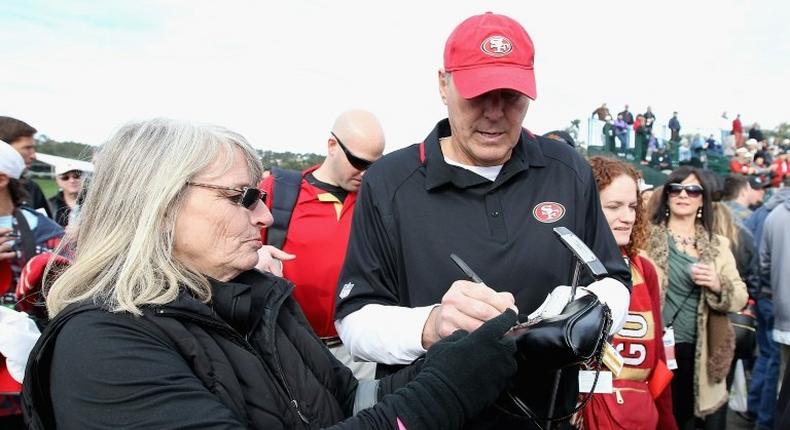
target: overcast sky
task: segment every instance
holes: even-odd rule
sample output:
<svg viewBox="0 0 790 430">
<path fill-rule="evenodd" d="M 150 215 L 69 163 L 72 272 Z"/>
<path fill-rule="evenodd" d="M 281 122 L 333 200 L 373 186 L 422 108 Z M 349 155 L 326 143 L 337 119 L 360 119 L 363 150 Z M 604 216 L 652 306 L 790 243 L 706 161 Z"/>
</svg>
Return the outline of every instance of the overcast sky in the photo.
<svg viewBox="0 0 790 430">
<path fill-rule="evenodd" d="M 662 125 L 676 109 L 685 129 L 716 127 L 722 111 L 741 113 L 745 123 L 757 121 L 766 129 L 790 118 L 790 72 L 790 2 L 784 0 L 654 1 L 386 1 L 180 1 L 176 0 L 128 1 L 5 0 L 0 3 L 0 114 L 20 117 L 54 139 L 100 144 L 120 125 L 131 120 L 163 116 L 221 124 L 244 134 L 257 148 L 324 153 L 328 131 L 338 113 L 349 108 L 367 108 L 379 116 L 386 130 L 387 152 L 421 140 L 446 113 L 437 92 L 436 71 L 441 67 L 444 42 L 452 29 L 466 17 L 490 10 L 512 16 L 524 25 L 536 45 L 537 101 L 532 104 L 524 125 L 537 133 L 567 126 L 573 118 L 585 118 L 603 101 L 616 113 L 627 102 L 636 113 L 651 105 Z"/>
</svg>

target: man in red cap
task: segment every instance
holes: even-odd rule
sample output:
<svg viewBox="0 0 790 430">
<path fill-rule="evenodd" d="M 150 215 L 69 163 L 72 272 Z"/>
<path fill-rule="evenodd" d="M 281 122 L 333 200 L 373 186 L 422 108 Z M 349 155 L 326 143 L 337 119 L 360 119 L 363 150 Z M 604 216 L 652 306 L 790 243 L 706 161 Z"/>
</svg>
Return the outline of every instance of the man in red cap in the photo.
<svg viewBox="0 0 790 430">
<path fill-rule="evenodd" d="M 444 67 L 437 74 L 442 102 L 447 106 L 448 118 L 439 122 L 424 142 L 390 153 L 369 168 L 358 196 L 348 249 L 338 285 L 336 324 L 340 337 L 355 357 L 379 363 L 379 375 L 419 358 L 432 344 L 458 330 L 472 331 L 509 308 L 517 307 L 521 314 L 547 316 L 538 309 L 542 302 L 561 296 L 553 292 L 555 286 L 570 284 L 575 257 L 555 237 L 552 228 L 566 226 L 587 244 L 608 270 L 609 277 L 597 282 L 584 278 L 580 284 L 599 296 L 613 310 L 613 333 L 622 326 L 628 307 L 630 275 L 600 208 L 596 186 L 588 163 L 570 147 L 531 133 L 521 127 L 530 103 L 537 95 L 534 71 L 534 46 L 528 34 L 517 21 L 502 15 L 487 13 L 466 19 L 451 33 L 444 50 Z M 555 373 L 535 371 L 528 375 L 533 394 L 524 400 L 539 417 L 549 416 L 549 394 Z M 468 428 L 529 428 L 528 422 L 490 408 L 481 415 L 466 418 Z M 560 399 L 552 415 L 559 416 L 572 410 L 578 389 L 575 371 L 562 376 Z M 484 281 L 472 283 L 450 259 L 450 253 L 458 254 Z"/>
</svg>

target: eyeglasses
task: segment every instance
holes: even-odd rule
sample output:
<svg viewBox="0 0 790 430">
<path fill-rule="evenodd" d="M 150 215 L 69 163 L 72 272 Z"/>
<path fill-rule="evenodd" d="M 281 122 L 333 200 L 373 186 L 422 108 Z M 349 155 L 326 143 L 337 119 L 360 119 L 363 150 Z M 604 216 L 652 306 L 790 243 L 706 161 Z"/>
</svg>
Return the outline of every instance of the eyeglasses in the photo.
<svg viewBox="0 0 790 430">
<path fill-rule="evenodd" d="M 366 160 L 355 155 L 348 149 L 336 135 L 334 132 L 330 131 L 331 134 L 342 150 L 350 164 L 357 170 L 363 171 L 370 167 L 373 163 L 373 161 Z"/>
<path fill-rule="evenodd" d="M 694 184 L 685 185 L 678 183 L 672 183 L 667 185 L 667 189 L 670 196 L 679 196 L 684 189 L 688 197 L 693 198 L 700 197 L 703 193 L 704 188 L 700 185 Z"/>
<path fill-rule="evenodd" d="M 187 182 L 188 185 L 211 189 L 233 191 L 240 194 L 226 197 L 231 201 L 249 210 L 254 210 L 258 202 L 265 201 L 268 194 L 264 191 L 254 187 L 244 187 L 240 189 L 209 184 L 191 182 Z"/>
<path fill-rule="evenodd" d="M 78 180 L 81 179 L 82 173 L 82 172 L 78 171 L 71 171 L 73 172 L 68 172 L 60 175 L 58 176 L 60 180 L 65 181 L 72 179 Z"/>
</svg>

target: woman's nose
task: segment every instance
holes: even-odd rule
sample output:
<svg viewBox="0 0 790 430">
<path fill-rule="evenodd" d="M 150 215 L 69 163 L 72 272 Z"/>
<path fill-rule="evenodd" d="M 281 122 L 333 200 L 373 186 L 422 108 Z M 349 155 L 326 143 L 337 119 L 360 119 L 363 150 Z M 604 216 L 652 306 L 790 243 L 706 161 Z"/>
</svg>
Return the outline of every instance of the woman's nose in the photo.
<svg viewBox="0 0 790 430">
<path fill-rule="evenodd" d="M 261 201 L 256 204 L 252 210 L 251 221 L 262 228 L 268 227 L 272 225 L 274 221 L 273 216 L 271 212 L 267 206 Z"/>
</svg>

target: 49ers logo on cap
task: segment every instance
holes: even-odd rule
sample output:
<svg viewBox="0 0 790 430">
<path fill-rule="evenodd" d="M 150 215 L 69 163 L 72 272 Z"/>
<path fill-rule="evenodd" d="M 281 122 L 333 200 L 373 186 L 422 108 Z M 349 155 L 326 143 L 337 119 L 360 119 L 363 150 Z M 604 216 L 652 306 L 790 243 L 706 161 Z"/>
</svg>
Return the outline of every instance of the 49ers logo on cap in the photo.
<svg viewBox="0 0 790 430">
<path fill-rule="evenodd" d="M 558 221 L 564 217 L 566 211 L 564 206 L 562 204 L 554 202 L 541 202 L 533 208 L 533 216 L 539 221 L 543 223 L 553 223 Z"/>
<path fill-rule="evenodd" d="M 485 39 L 481 45 L 481 50 L 486 54 L 490 56 L 497 57 L 505 56 L 511 53 L 513 48 L 512 42 L 506 37 L 499 35 L 494 35 Z"/>
</svg>

